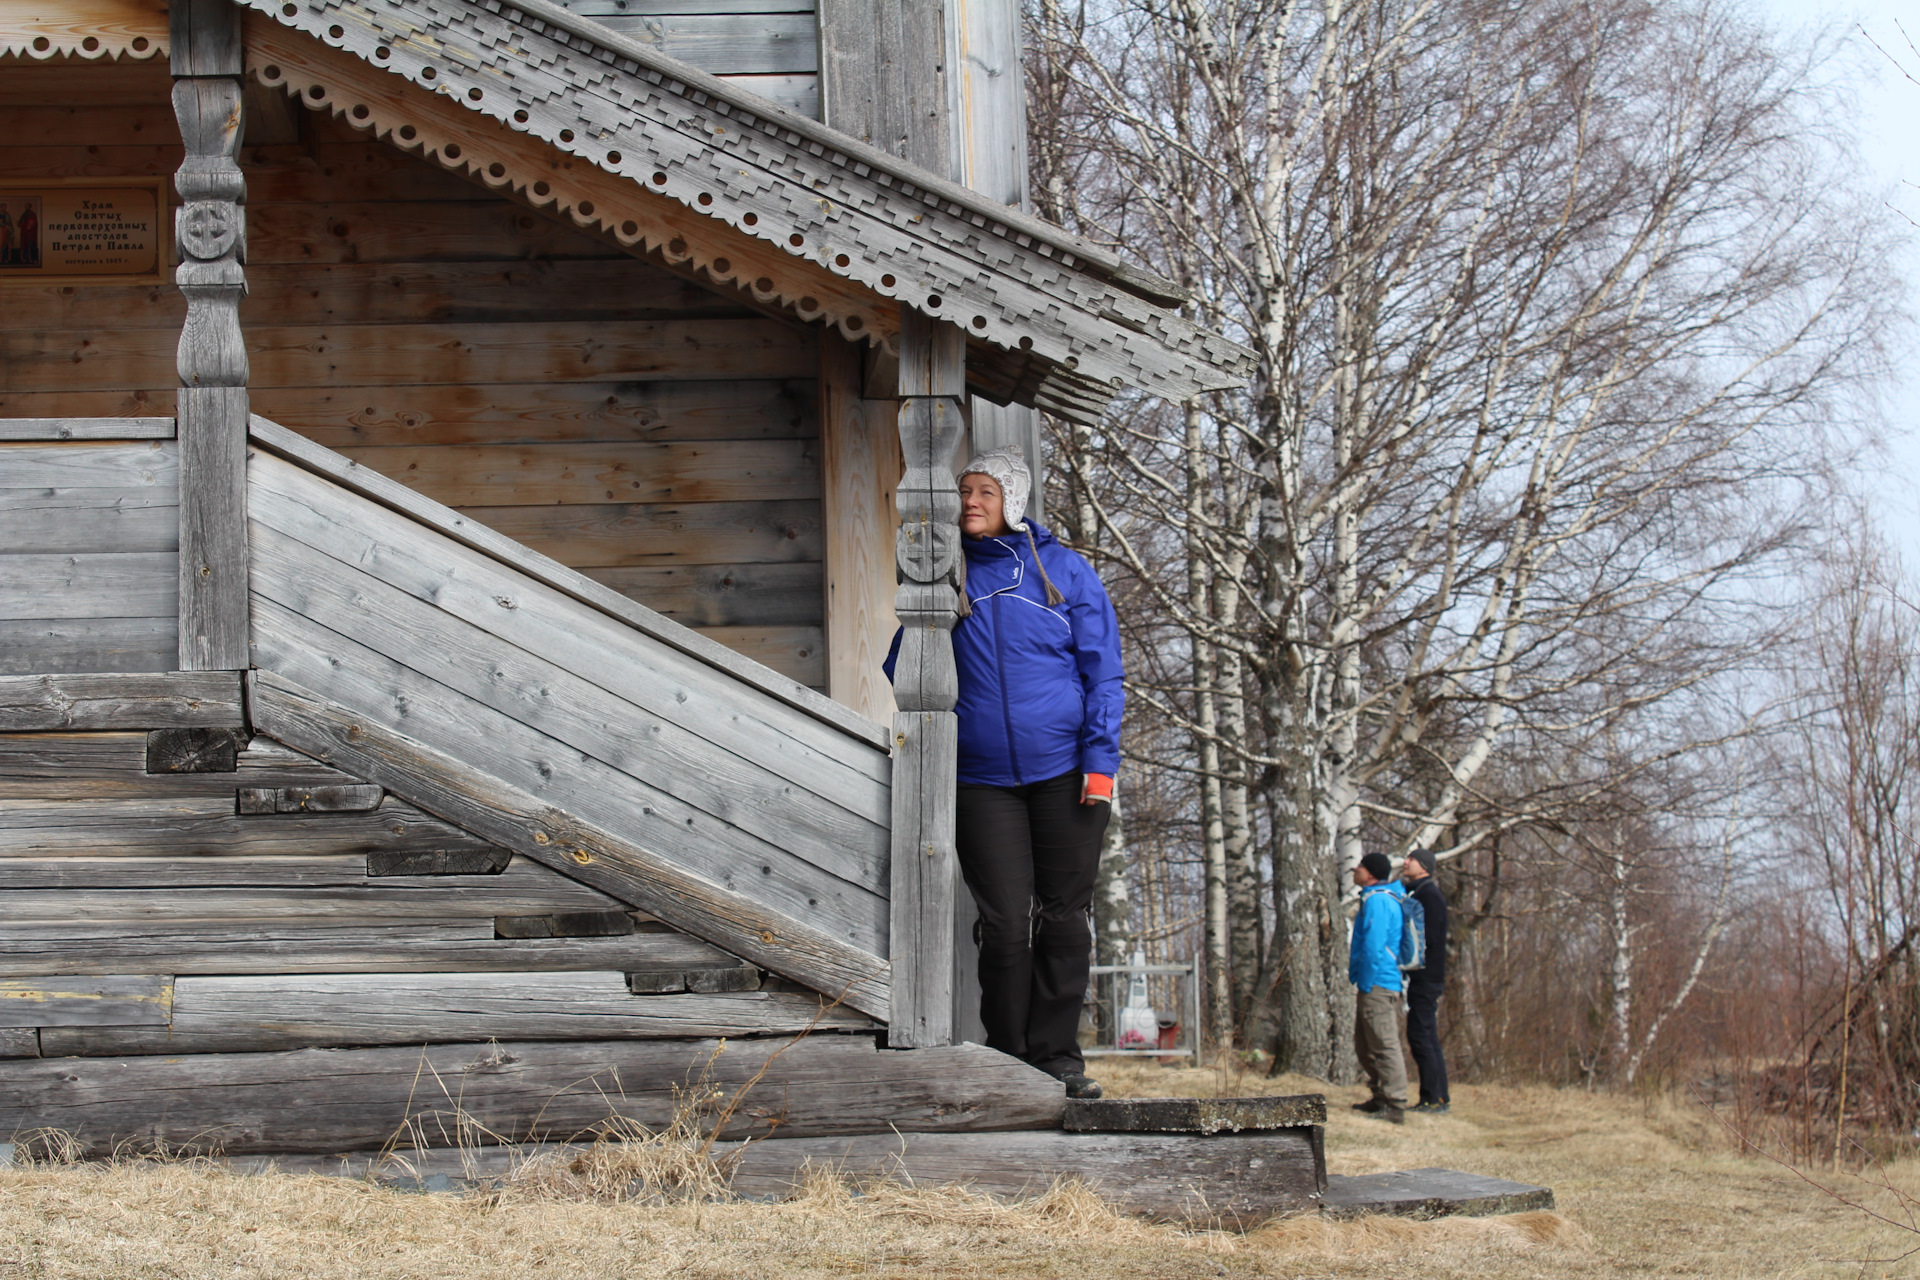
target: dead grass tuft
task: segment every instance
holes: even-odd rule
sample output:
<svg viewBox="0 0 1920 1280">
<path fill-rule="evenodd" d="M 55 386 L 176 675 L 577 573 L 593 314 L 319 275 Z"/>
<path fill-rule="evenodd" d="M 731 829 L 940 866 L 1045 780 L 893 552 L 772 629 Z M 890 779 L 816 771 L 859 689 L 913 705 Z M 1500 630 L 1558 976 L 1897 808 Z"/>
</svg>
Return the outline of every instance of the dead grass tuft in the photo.
<svg viewBox="0 0 1920 1280">
<path fill-rule="evenodd" d="M 1427 1222 L 1381 1215 L 1338 1222 L 1307 1215 L 1277 1219 L 1248 1234 L 1245 1241 L 1250 1248 L 1297 1257 L 1324 1257 L 1394 1259 L 1444 1250 L 1462 1255 L 1490 1249 L 1513 1252 L 1552 1248 L 1587 1250 L 1592 1244 L 1584 1231 L 1562 1215 L 1550 1211 L 1491 1218 L 1444 1218 Z"/>
<path fill-rule="evenodd" d="M 657 1132 L 619 1116 L 598 1124 L 584 1146 L 574 1145 L 540 1152 L 519 1163 L 493 1187 L 495 1195 L 502 1199 L 594 1201 L 600 1203 L 634 1202 L 653 1205 L 697 1201 L 718 1201 L 730 1198 L 731 1159 L 716 1157 L 700 1123 L 698 1107 L 681 1106 L 668 1128 Z"/>
</svg>

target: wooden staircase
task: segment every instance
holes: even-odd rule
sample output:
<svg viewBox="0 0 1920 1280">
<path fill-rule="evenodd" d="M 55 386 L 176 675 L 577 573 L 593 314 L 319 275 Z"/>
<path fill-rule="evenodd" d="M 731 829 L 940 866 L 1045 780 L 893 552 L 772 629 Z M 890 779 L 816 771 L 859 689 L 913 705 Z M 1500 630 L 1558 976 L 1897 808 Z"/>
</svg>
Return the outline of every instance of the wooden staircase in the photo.
<svg viewBox="0 0 1920 1280">
<path fill-rule="evenodd" d="M 481 838 L 510 849 L 874 1018 L 887 1019 L 890 763 L 884 729 L 450 510 L 280 427 L 254 418 L 247 470 L 253 670 L 247 709 L 253 729 L 386 790 Z"/>
</svg>

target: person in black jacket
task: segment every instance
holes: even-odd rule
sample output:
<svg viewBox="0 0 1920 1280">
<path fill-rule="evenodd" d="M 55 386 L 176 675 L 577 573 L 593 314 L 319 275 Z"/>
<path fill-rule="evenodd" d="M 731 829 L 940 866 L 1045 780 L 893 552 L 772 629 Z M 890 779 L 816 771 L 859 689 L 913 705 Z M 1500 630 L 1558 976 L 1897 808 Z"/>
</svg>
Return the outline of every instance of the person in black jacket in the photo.
<svg viewBox="0 0 1920 1280">
<path fill-rule="evenodd" d="M 1407 1042 L 1419 1074 L 1419 1102 L 1408 1109 L 1414 1113 L 1443 1114 L 1450 1110 L 1450 1094 L 1437 1023 L 1437 1007 L 1443 991 L 1447 953 L 1448 907 L 1434 875 L 1435 857 L 1429 850 L 1415 849 L 1409 853 L 1402 868 L 1402 880 L 1411 896 L 1421 904 L 1424 912 L 1426 940 L 1425 966 L 1408 974 L 1407 1001 Z"/>
</svg>

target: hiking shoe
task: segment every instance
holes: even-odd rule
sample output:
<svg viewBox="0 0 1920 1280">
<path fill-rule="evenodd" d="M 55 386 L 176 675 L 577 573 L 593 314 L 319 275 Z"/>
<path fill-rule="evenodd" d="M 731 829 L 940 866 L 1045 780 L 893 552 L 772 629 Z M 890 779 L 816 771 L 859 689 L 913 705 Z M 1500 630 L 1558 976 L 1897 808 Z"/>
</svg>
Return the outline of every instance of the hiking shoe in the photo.
<svg viewBox="0 0 1920 1280">
<path fill-rule="evenodd" d="M 1368 1118 L 1382 1121 L 1393 1124 L 1404 1124 L 1405 1110 L 1385 1104 L 1376 1110 L 1365 1113 Z"/>
<path fill-rule="evenodd" d="M 1066 1097 L 1074 1099 L 1097 1099 L 1102 1097 L 1102 1089 L 1098 1082 L 1086 1075 L 1076 1073 L 1059 1077 L 1065 1087 Z"/>
<path fill-rule="evenodd" d="M 1450 1110 L 1450 1103 L 1423 1101 L 1408 1108 L 1409 1112 L 1433 1115 L 1447 1114 Z"/>
<path fill-rule="evenodd" d="M 1351 1104 L 1353 1110 L 1369 1114 L 1378 1112 L 1386 1105 L 1377 1099 L 1370 1098 L 1363 1102 Z"/>
</svg>

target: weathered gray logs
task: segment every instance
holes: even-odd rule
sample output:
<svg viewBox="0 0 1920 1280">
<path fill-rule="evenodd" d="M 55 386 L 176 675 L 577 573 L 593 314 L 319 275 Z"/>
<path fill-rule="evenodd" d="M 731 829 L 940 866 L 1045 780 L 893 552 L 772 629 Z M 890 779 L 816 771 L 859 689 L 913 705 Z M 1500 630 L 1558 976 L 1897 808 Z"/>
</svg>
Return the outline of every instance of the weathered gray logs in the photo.
<svg viewBox="0 0 1920 1280">
<path fill-rule="evenodd" d="M 411 1120 L 424 1145 L 450 1145 L 463 1131 L 468 1141 L 570 1138 L 615 1114 L 658 1129 L 671 1121 L 688 1087 L 712 1086 L 727 1100 L 765 1067 L 724 1126 L 724 1136 L 742 1138 L 778 1131 L 799 1135 L 1008 1130 L 1057 1126 L 1063 1099 L 1057 1082 L 1007 1056 L 972 1044 L 908 1054 L 877 1051 L 870 1036 L 816 1035 L 801 1040 L 538 1043 L 118 1058 L 25 1058 L 0 1062 L 0 1133 L 45 1127 L 69 1132 L 90 1152 L 105 1152 L 124 1142 L 230 1152 L 333 1152 L 382 1147 Z M 720 1114 L 710 1103 L 699 1110 L 711 1121 Z"/>
<path fill-rule="evenodd" d="M 739 1159 L 732 1183 L 738 1193 L 780 1195 L 791 1191 L 808 1167 L 834 1169 L 853 1178 L 891 1179 L 923 1184 L 963 1183 L 978 1192 L 1007 1196 L 1038 1195 L 1060 1178 L 1082 1179 L 1103 1197 L 1134 1213 L 1189 1223 L 1243 1227 L 1280 1213 L 1315 1207 L 1320 1193 L 1320 1171 L 1311 1129 L 1297 1128 L 1227 1135 L 1053 1133 L 911 1133 L 777 1141 L 726 1148 Z"/>
<path fill-rule="evenodd" d="M 797 918 L 691 874 L 670 857 L 578 819 L 489 774 L 379 725 L 372 719 L 318 697 L 290 681 L 260 671 L 249 679 L 255 724 L 283 742 L 370 779 L 477 834 L 566 873 L 759 964 L 823 992 L 843 996 L 850 1006 L 881 1019 L 887 1015 L 885 963 Z"/>
<path fill-rule="evenodd" d="M 182 199 L 175 233 L 181 257 L 175 278 L 189 305 L 178 348 L 180 472 L 180 667 L 187 670 L 236 670 L 248 667 L 245 452 L 248 417 L 246 350 L 236 311 L 245 289 L 245 180 L 235 158 L 242 131 L 242 57 L 239 10 L 228 0 L 178 0 L 170 14 L 174 106 L 186 152 L 174 183 Z"/>
<path fill-rule="evenodd" d="M 171 418 L 143 417 L 111 417 L 107 418 L 0 418 L 0 441 L 172 439 L 175 433 L 175 420 Z"/>
<path fill-rule="evenodd" d="M 174 989 L 171 977 L 150 975 L 115 975 L 94 977 L 0 979 L 0 1028 L 52 1028 L 109 1025 L 166 1028 Z"/>
<path fill-rule="evenodd" d="M 899 428 L 905 472 L 895 497 L 901 518 L 896 545 L 900 583 L 894 604 L 902 629 L 895 671 L 894 767 L 890 925 L 893 1012 L 888 1041 L 897 1047 L 924 1047 L 951 1043 L 954 1032 L 956 917 L 959 876 L 954 847 L 954 812 L 957 759 L 957 676 L 950 638 L 958 604 L 954 585 L 960 560 L 959 501 L 951 466 L 964 437 L 965 335 L 957 328 L 903 308 L 899 370 Z"/>
<path fill-rule="evenodd" d="M 239 676 L 233 672 L 173 672 L 142 674 L 0 675 L 0 731 L 147 729 L 163 727 L 227 727 L 243 724 Z"/>
<path fill-rule="evenodd" d="M 1068 1099 L 1063 1117 L 1063 1127 L 1070 1132 L 1177 1132 L 1207 1135 L 1225 1132 L 1256 1131 L 1324 1124 L 1327 1112 L 1323 1094 L 1264 1097 Z"/>
<path fill-rule="evenodd" d="M 39 1057 L 38 1031 L 30 1028 L 0 1028 L 0 1058 Z"/>
<path fill-rule="evenodd" d="M 172 980 L 171 1018 L 115 1019 L 108 1014 L 69 1008 L 65 1017 L 34 1022 L 30 1008 L 13 1014 L 13 1025 L 39 1025 L 43 1056 L 255 1052 L 313 1047 L 529 1040 L 677 1039 L 870 1030 L 870 1021 L 846 1010 L 823 1010 L 824 997 L 786 992 L 635 995 L 618 972 L 540 973 L 182 976 Z M 84 982 L 117 981 L 70 979 L 59 990 Z"/>
<path fill-rule="evenodd" d="M 332 924 L 311 917 L 284 921 L 187 921 L 145 925 L 132 932 L 119 922 L 72 926 L 14 926 L 0 936 L 0 974 L 26 976 L 124 973 L 133 970 L 177 974 L 317 974 L 425 972 L 651 970 L 725 964 L 726 954 L 686 934 L 650 931 L 620 938 L 503 940 L 495 938 L 492 920 Z"/>
</svg>

